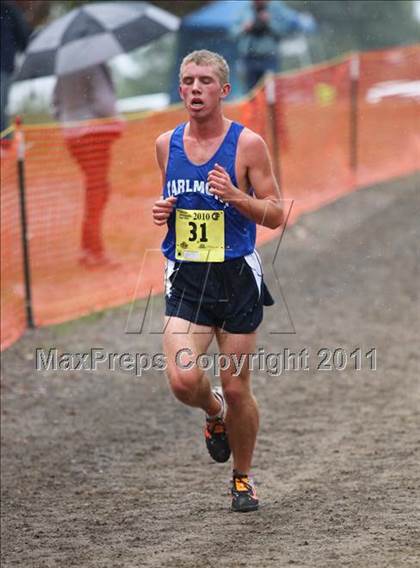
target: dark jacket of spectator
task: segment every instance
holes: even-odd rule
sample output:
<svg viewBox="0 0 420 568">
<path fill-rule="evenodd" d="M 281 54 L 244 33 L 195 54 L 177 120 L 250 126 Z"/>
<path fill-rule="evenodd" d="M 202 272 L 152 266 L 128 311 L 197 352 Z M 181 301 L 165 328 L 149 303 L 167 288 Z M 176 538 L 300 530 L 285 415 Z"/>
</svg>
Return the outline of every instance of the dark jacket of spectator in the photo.
<svg viewBox="0 0 420 568">
<path fill-rule="evenodd" d="M 1 65 L 1 70 L 9 74 L 13 73 L 15 66 L 15 56 L 17 52 L 22 52 L 25 50 L 29 40 L 31 30 L 20 9 L 16 6 L 14 2 L 2 0 L 0 4 L 0 27 L 1 47 L 0 51 Z"/>
</svg>

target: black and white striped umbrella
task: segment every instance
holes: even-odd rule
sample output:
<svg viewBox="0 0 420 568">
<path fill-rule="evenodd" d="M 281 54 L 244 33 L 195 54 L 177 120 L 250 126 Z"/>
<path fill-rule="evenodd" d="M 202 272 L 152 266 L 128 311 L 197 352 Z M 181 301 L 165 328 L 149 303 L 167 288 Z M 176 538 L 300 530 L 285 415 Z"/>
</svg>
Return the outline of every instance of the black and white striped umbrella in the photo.
<svg viewBox="0 0 420 568">
<path fill-rule="evenodd" d="M 54 21 L 38 33 L 28 46 L 17 80 L 23 80 L 52 75 L 66 75 L 103 62 L 117 55 L 140 47 L 158 38 L 166 32 L 178 30 L 180 20 L 175 16 L 146 2 L 134 2 L 102 2 L 87 4 L 73 10 Z"/>
</svg>

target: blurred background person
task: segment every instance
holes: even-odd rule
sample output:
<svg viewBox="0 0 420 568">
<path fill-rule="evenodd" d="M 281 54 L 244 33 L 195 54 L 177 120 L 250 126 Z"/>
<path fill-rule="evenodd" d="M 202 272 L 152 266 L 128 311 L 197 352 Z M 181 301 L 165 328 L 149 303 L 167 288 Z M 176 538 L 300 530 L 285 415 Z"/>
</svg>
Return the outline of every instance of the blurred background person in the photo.
<svg viewBox="0 0 420 568">
<path fill-rule="evenodd" d="M 238 41 L 239 62 L 246 85 L 247 91 L 251 90 L 267 71 L 277 72 L 280 70 L 278 48 L 280 40 L 298 31 L 313 31 L 315 24 L 313 18 L 306 14 L 304 15 L 292 10 L 279 0 L 253 0 L 240 14 L 238 22 L 233 31 L 234 35 Z"/>
<path fill-rule="evenodd" d="M 31 29 L 23 14 L 15 2 L 8 0 L 3 0 L 0 4 L 0 27 L 1 47 L 0 51 L 1 71 L 1 102 L 0 133 L 9 127 L 9 119 L 7 113 L 8 94 L 12 83 L 15 65 L 16 54 L 25 50 L 31 33 Z M 11 139 L 9 134 L 0 141 L 3 148 L 9 146 Z"/>
<path fill-rule="evenodd" d="M 111 146 L 121 134 L 123 123 L 117 112 L 115 87 L 108 66 L 103 63 L 78 72 L 58 77 L 53 91 L 53 109 L 55 118 L 62 123 L 65 140 L 71 154 L 80 167 L 85 179 L 85 199 L 81 243 L 82 253 L 80 259 L 81 264 L 88 268 L 111 263 L 105 253 L 102 231 L 102 223 L 105 209 L 110 193 L 109 171 L 111 163 Z M 84 122 L 102 118 L 110 118 L 110 120 Z"/>
</svg>

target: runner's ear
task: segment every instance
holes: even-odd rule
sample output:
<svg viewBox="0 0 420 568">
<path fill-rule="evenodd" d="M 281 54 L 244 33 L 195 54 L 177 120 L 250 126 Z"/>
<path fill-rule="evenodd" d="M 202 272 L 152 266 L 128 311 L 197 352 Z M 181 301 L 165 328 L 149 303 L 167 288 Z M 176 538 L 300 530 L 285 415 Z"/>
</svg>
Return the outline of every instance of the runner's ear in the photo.
<svg viewBox="0 0 420 568">
<path fill-rule="evenodd" d="M 226 98 L 230 92 L 231 90 L 231 85 L 228 83 L 227 83 L 223 85 L 221 91 L 221 96 L 222 98 Z"/>
</svg>

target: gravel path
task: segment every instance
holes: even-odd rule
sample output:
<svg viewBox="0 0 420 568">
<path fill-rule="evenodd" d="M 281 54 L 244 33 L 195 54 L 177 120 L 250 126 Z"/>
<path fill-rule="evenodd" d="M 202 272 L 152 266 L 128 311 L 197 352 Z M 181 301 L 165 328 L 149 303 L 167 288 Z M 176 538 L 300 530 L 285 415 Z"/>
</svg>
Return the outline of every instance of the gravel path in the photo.
<svg viewBox="0 0 420 568">
<path fill-rule="evenodd" d="M 262 505 L 258 512 L 244 515 L 230 513 L 228 492 L 229 466 L 212 463 L 202 441 L 202 413 L 178 404 L 170 394 L 163 372 L 149 370 L 140 377 L 124 371 L 35 371 L 35 349 L 56 347 L 59 352 L 84 352 L 95 346 L 110 352 L 161 352 L 160 334 L 125 335 L 128 307 L 30 333 L 4 353 L 2 391 L 2 566 L 31 568 L 226 567 L 397 567 L 420 566 L 420 484 L 419 309 L 420 175 L 359 191 L 305 217 L 287 231 L 275 258 L 276 242 L 262 249 L 268 283 L 277 299 L 277 308 L 268 308 L 258 341 L 259 352 L 279 354 L 276 362 L 293 353 L 301 353 L 300 368 L 275 375 L 256 370 L 253 383 L 261 411 L 261 426 L 253 471 Z M 162 298 L 153 303 L 153 325 L 161 320 Z M 138 302 L 135 315 L 143 313 L 145 302 Z M 280 288 L 274 280 L 273 257 Z M 358 349 L 362 360 L 349 356 Z"/>
</svg>

